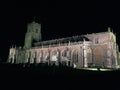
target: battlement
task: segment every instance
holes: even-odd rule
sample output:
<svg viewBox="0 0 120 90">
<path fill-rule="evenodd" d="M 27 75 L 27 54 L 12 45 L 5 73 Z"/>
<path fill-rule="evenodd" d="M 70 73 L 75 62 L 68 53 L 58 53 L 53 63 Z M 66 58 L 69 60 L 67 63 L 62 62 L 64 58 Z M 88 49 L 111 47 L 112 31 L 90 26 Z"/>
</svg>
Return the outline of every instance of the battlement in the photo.
<svg viewBox="0 0 120 90">
<path fill-rule="evenodd" d="M 83 41 L 85 38 L 85 41 L 94 41 L 92 40 L 93 38 L 92 39 L 88 37 L 90 36 L 94 37 L 102 35 L 100 36 L 108 36 L 106 35 L 110 33 L 108 32 L 101 32 L 99 33 L 95 33 L 83 35 L 78 35 L 70 37 L 62 38 L 50 40 L 38 42 L 34 43 L 34 46 L 39 46 L 50 45 L 54 44 L 65 43 L 74 42 Z"/>
<path fill-rule="evenodd" d="M 83 35 L 79 35 L 81 36 L 75 36 L 64 38 L 51 40 L 38 42 L 33 44 L 35 45 L 33 46 L 43 46 L 41 45 L 45 46 L 43 45 L 49 45 L 56 44 L 63 43 L 76 42 L 86 40 L 84 41 L 89 41 L 89 39 Z"/>
</svg>

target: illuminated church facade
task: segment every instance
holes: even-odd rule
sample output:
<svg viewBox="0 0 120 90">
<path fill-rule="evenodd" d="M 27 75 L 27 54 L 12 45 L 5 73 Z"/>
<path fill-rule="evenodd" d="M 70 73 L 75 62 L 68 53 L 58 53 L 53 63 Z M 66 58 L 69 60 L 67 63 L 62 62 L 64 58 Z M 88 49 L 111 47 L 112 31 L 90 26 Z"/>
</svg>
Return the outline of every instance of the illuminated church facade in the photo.
<svg viewBox="0 0 120 90">
<path fill-rule="evenodd" d="M 83 35 L 74 36 L 65 38 L 56 39 L 52 40 L 44 41 L 41 40 L 41 24 L 37 23 L 34 20 L 33 22 L 28 24 L 27 27 L 27 31 L 25 35 L 25 38 L 24 47 L 11 47 L 9 51 L 8 63 L 17 64 L 24 63 L 28 63 L 32 64 L 34 63 L 38 64 L 41 63 L 45 63 L 49 65 L 54 65 L 52 64 L 59 65 L 59 64 L 77 68 L 97 67 L 110 68 L 118 68 L 120 64 L 119 59 L 119 50 L 118 46 L 116 42 L 116 35 L 112 32 L 111 31 L 109 27 L 108 30 L 109 31 L 103 32 L 95 33 Z"/>
</svg>

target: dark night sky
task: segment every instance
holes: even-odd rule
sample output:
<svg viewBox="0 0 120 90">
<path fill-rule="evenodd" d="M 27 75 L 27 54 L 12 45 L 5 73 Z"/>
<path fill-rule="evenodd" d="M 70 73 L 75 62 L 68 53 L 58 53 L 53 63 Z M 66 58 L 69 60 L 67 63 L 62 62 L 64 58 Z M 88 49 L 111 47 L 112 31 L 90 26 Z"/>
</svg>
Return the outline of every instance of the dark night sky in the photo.
<svg viewBox="0 0 120 90">
<path fill-rule="evenodd" d="M 116 33 L 117 37 L 117 43 L 119 38 L 120 41 L 120 31 L 119 33 L 120 27 L 120 6 L 118 1 L 112 0 L 87 0 L 69 1 L 53 0 L 46 1 L 48 0 L 43 0 L 38 2 L 39 1 L 19 2 L 9 2 L 7 3 L 5 2 L 1 4 L 1 10 L 0 8 L 1 15 L 0 19 L 1 23 L 0 36 L 0 43 L 1 41 L 0 48 L 0 57 L 5 61 L 8 55 L 9 51 L 9 47 L 13 45 L 19 46 L 23 46 L 24 42 L 24 38 L 26 30 L 26 25 L 33 20 L 33 17 L 36 16 L 36 21 L 42 24 L 42 39 L 45 40 L 57 38 L 66 37 L 75 35 L 79 35 L 83 34 L 100 32 L 107 31 L 107 27 L 109 26 L 113 28 L 114 33 Z"/>
</svg>

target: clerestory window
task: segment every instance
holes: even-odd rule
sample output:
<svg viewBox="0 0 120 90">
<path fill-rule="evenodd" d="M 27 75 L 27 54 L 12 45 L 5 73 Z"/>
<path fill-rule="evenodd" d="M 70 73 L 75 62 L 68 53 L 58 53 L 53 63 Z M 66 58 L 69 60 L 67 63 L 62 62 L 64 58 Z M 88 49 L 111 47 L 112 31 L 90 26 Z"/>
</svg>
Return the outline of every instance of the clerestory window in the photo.
<svg viewBox="0 0 120 90">
<path fill-rule="evenodd" d="M 97 38 L 95 38 L 95 44 L 98 44 L 99 43 L 99 39 Z"/>
</svg>

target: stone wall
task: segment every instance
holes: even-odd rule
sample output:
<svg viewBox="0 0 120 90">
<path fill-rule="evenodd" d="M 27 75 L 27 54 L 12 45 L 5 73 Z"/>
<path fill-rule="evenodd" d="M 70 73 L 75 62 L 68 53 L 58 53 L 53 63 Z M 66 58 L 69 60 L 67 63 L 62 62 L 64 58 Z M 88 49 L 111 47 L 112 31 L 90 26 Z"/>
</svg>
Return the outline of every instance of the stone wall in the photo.
<svg viewBox="0 0 120 90">
<path fill-rule="evenodd" d="M 106 33 L 101 33 L 85 35 L 86 37 L 90 39 L 90 41 L 76 42 L 72 42 L 61 44 L 52 45 L 37 47 L 33 47 L 29 49 L 10 49 L 10 54 L 9 60 L 13 59 L 12 60 L 12 63 L 44 63 L 53 64 L 53 63 L 57 65 L 60 63 L 62 64 L 66 64 L 68 66 L 72 66 L 76 68 L 85 67 L 96 67 L 100 66 L 101 67 L 114 68 L 118 65 L 117 56 L 118 55 L 120 54 L 117 54 L 115 36 L 109 32 L 104 32 Z M 13 53 L 12 55 L 11 53 L 12 51 Z"/>
</svg>

